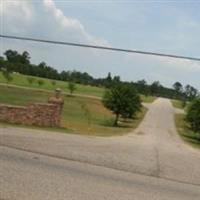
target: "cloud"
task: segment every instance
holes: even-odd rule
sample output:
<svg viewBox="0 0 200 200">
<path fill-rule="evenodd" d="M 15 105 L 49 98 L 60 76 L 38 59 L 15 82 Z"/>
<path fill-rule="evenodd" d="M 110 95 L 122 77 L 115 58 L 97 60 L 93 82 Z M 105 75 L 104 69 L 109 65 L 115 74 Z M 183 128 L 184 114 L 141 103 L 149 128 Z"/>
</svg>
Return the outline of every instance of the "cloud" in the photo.
<svg viewBox="0 0 200 200">
<path fill-rule="evenodd" d="M 26 1 L 0 1 L 0 8 L 1 28 L 1 32 L 3 32 L 5 31 L 9 33 L 17 34 L 21 33 L 25 33 L 26 31 L 30 26 L 31 22 L 33 19 L 33 9 L 31 5 Z"/>
<path fill-rule="evenodd" d="M 56 6 L 54 1 L 52 0 L 43 0 L 43 3 L 46 9 L 52 14 L 59 25 L 64 29 L 72 29 L 75 31 L 79 32 L 79 33 L 83 38 L 83 40 L 90 44 L 96 45 L 109 46 L 110 46 L 109 42 L 104 39 L 100 38 L 96 38 L 96 37 L 88 33 L 83 25 L 79 20 L 65 16 L 63 12 L 59 9 Z"/>
<path fill-rule="evenodd" d="M 0 16 L 6 15 L 3 17 L 13 18 L 13 17 L 17 18 L 16 17 L 21 20 L 26 20 L 26 21 L 31 19 L 32 15 L 32 9 L 29 3 L 25 1 L 0 1 Z"/>
</svg>

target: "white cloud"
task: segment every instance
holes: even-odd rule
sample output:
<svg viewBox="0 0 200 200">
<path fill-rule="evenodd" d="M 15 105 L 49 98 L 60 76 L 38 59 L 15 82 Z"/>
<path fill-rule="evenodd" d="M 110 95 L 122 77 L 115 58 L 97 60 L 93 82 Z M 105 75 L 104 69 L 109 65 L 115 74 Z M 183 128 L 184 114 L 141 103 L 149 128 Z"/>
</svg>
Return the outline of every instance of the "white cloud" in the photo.
<svg viewBox="0 0 200 200">
<path fill-rule="evenodd" d="M 1 16 L 5 15 L 7 17 L 11 18 L 16 17 L 25 20 L 30 20 L 32 16 L 32 10 L 30 4 L 26 1 L 15 1 L 9 0 L 5 1 L 3 0 L 1 1 L 0 2 L 0 14 Z"/>
<path fill-rule="evenodd" d="M 97 38 L 88 33 L 83 25 L 79 20 L 65 16 L 63 12 L 59 9 L 56 6 L 54 1 L 52 0 L 43 0 L 44 5 L 49 12 L 53 15 L 57 22 L 63 29 L 72 29 L 79 32 L 79 33 L 83 38 L 85 41 L 91 44 L 96 45 L 103 45 L 110 46 L 108 42 L 104 39 L 100 38 Z"/>
<path fill-rule="evenodd" d="M 6 32 L 10 33 L 17 34 L 21 33 L 22 34 L 26 32 L 26 28 L 27 30 L 30 26 L 32 22 L 33 18 L 33 10 L 32 6 L 29 2 L 25 1 L 14 1 L 8 0 L 6 1 L 0 1 L 0 7 L 1 27 L 1 32 Z"/>
</svg>

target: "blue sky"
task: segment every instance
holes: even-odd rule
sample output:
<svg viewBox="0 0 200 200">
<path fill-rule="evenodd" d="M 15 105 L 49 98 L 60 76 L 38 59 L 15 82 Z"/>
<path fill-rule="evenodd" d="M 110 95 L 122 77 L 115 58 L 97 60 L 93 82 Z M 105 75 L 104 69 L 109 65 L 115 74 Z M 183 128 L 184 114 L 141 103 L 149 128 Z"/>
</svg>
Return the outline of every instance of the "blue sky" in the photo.
<svg viewBox="0 0 200 200">
<path fill-rule="evenodd" d="M 199 37 L 200 33 L 200 2 L 194 1 L 107 1 L 75 1 L 65 1 L 47 0 L 33 1 L 29 0 L 25 1 L 21 0 L 5 0 L 0 2 L 0 30 L 2 34 L 42 38 L 100 45 L 141 50 L 183 55 L 187 56 L 200 57 L 199 52 L 200 41 Z M 0 39 L 0 54 L 10 48 L 20 51 L 28 50 L 31 54 L 33 64 L 43 60 L 60 71 L 63 70 L 74 70 L 86 71 L 96 77 L 105 77 L 109 71 L 114 75 L 120 75 L 123 80 L 135 81 L 141 79 L 145 79 L 150 83 L 155 80 L 159 80 L 163 84 L 170 87 L 175 81 L 180 81 L 184 84 L 190 84 L 200 89 L 200 83 L 199 79 L 200 69 L 200 63 L 192 61 L 186 61 L 182 60 L 112 52 L 105 52 L 97 50 L 58 46 L 17 41 L 12 41 Z"/>
</svg>

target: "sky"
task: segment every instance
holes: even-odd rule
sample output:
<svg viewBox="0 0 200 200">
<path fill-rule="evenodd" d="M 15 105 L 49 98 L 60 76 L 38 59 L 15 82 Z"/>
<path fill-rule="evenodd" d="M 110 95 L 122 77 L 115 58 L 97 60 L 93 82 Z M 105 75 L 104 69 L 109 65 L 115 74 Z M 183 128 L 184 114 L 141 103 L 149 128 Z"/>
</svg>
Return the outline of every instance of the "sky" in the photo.
<svg viewBox="0 0 200 200">
<path fill-rule="evenodd" d="M 200 57 L 200 22 L 200 2 L 196 1 L 151 1 L 117 0 L 113 1 L 109 0 L 75 0 L 71 1 L 63 0 L 0 0 L 0 34 L 46 39 L 60 41 L 73 42 L 112 47 L 164 53 L 195 57 Z M 179 59 L 150 56 L 127 53 L 106 51 L 65 46 L 4 39 L 0 38 L 0 52 L 1 56 L 6 49 L 14 49 L 20 52 L 27 51 L 31 54 L 31 62 L 37 64 L 43 61 L 60 71 L 65 70 L 77 70 L 88 73 L 95 77 L 106 77 L 109 71 L 113 75 L 120 75 L 122 80 L 134 81 L 145 79 L 149 84 L 157 80 L 167 87 L 171 87 L 175 81 L 180 81 L 183 85 L 190 84 L 199 89 L 200 89 L 200 62 Z"/>
</svg>

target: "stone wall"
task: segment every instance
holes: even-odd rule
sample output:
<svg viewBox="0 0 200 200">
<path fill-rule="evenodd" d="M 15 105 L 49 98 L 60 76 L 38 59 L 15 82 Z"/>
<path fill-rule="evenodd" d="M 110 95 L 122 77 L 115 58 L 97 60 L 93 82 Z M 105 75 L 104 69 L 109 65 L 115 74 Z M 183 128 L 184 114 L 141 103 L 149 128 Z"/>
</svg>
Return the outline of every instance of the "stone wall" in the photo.
<svg viewBox="0 0 200 200">
<path fill-rule="evenodd" d="M 61 117 L 62 105 L 58 103 L 34 103 L 27 106 L 16 106 L 12 105 L 0 104 L 0 121 L 4 121 L 5 122 L 21 124 L 28 125 L 34 125 L 52 127 L 59 126 Z"/>
</svg>

